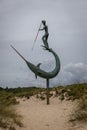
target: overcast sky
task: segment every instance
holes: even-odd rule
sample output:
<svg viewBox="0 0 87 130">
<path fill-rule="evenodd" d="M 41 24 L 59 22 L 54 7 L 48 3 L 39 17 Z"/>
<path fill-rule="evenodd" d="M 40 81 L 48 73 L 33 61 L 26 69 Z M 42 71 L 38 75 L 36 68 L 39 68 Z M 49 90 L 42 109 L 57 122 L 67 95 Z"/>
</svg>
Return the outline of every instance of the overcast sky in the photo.
<svg viewBox="0 0 87 130">
<path fill-rule="evenodd" d="M 53 56 L 47 52 L 43 50 L 42 51 L 41 45 L 43 45 L 42 39 L 43 33 L 44 32 L 40 32 L 34 47 L 33 52 L 32 49 L 33 43 L 39 27 L 41 22 L 41 20 L 46 20 L 49 30 L 49 40 L 48 38 L 49 46 L 56 52 L 60 58 L 61 64 L 61 68 L 60 72 L 56 78 L 50 80 L 50 86 L 61 85 L 71 84 L 74 83 L 87 82 L 87 0 L 32 0 L 0 0 L 0 86 L 6 87 L 6 86 L 10 87 L 27 86 L 45 86 L 45 80 L 41 78 L 38 77 L 36 81 L 34 74 L 30 71 L 25 63 L 14 51 L 10 46 L 11 44 L 28 60 L 34 64 L 38 64 L 40 62 L 42 63 L 41 68 L 45 70 L 50 71 L 54 68 L 55 64 L 55 61 Z"/>
</svg>

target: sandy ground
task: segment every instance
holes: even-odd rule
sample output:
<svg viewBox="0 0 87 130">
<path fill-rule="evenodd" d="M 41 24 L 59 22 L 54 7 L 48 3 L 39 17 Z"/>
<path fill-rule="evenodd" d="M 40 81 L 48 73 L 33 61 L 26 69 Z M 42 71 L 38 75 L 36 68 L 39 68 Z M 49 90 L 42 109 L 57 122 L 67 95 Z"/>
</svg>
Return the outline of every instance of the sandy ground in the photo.
<svg viewBox="0 0 87 130">
<path fill-rule="evenodd" d="M 23 121 L 24 127 L 20 129 L 23 130 L 87 130 L 87 125 L 81 124 L 72 124 L 69 122 L 68 121 L 70 113 L 72 112 L 74 107 L 75 103 L 70 101 L 62 101 L 62 102 L 57 98 L 59 97 L 53 98 L 51 98 L 50 101 L 50 105 L 46 105 L 46 100 L 42 101 L 39 99 L 34 98 L 36 97 L 31 97 L 30 99 L 26 99 L 25 102 L 23 99 L 19 99 L 20 103 L 21 104 L 17 105 L 17 112 L 21 115 L 23 116 Z"/>
</svg>

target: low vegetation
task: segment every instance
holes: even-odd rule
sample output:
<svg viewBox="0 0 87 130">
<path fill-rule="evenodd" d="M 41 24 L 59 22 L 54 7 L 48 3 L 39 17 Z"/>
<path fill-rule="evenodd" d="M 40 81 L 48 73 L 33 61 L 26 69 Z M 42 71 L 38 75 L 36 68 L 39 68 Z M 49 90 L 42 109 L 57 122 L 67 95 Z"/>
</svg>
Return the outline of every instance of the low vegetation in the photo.
<svg viewBox="0 0 87 130">
<path fill-rule="evenodd" d="M 26 97 L 24 98 L 28 99 L 32 96 L 38 93 L 38 92 L 41 93 L 44 89 L 32 87 L 31 88 L 27 87 L 21 88 L 20 87 L 16 88 L 10 88 L 6 87 L 4 90 L 1 86 L 0 89 L 0 127 L 5 130 L 13 130 L 20 129 L 17 127 L 22 127 L 23 125 L 21 121 L 22 117 L 16 113 L 14 105 L 16 105 L 20 103 L 17 101 L 17 97 L 21 97 L 19 98 Z"/>
<path fill-rule="evenodd" d="M 80 101 L 79 99 L 76 106 L 74 110 L 70 116 L 70 121 L 73 122 L 77 121 L 78 122 L 84 122 L 82 121 L 86 122 L 85 121 L 87 122 L 87 98 L 83 98 L 85 97 L 81 98 Z"/>
<path fill-rule="evenodd" d="M 64 100 L 64 99 L 68 100 L 72 100 L 72 101 L 77 99 L 81 99 L 81 98 L 85 97 L 86 100 L 87 96 L 87 84 L 72 84 L 74 85 L 70 85 L 63 87 L 62 86 L 55 88 L 56 96 L 59 96 L 60 98 L 60 99 Z"/>
<path fill-rule="evenodd" d="M 78 122 L 82 121 L 80 122 L 85 121 L 87 121 L 87 84 L 75 84 L 71 85 L 63 87 L 55 88 L 56 96 L 59 96 L 59 98 L 61 101 L 66 100 L 76 101 L 76 106 L 70 116 L 70 121 L 72 122 L 76 122 L 80 121 Z"/>
<path fill-rule="evenodd" d="M 3 88 L 1 91 L 0 89 L 0 127 L 4 129 L 5 130 L 5 129 L 8 130 L 6 129 L 11 130 L 16 130 L 16 127 L 22 127 L 21 116 L 16 113 L 13 107 L 14 105 L 18 104 L 18 103 L 12 93 L 10 93 L 6 92 Z"/>
<path fill-rule="evenodd" d="M 29 87 L 25 87 L 21 88 L 22 87 L 14 88 L 10 88 L 6 87 L 4 90 L 1 86 L 0 88 L 0 127 L 4 129 L 12 130 L 16 130 L 17 127 L 21 127 L 24 125 L 21 122 L 21 116 L 16 113 L 13 106 L 18 104 L 20 103 L 16 100 L 17 98 L 17 97 L 29 99 L 31 96 L 36 95 L 36 99 L 37 98 L 41 100 L 45 100 L 46 98 L 46 89 L 44 88 Z M 73 84 L 75 85 L 70 85 L 63 87 L 65 86 L 61 86 L 50 88 L 50 97 L 58 97 L 61 101 L 65 100 L 69 100 L 73 101 L 76 100 L 77 102 L 77 106 L 71 115 L 70 121 L 87 121 L 87 84 Z"/>
</svg>

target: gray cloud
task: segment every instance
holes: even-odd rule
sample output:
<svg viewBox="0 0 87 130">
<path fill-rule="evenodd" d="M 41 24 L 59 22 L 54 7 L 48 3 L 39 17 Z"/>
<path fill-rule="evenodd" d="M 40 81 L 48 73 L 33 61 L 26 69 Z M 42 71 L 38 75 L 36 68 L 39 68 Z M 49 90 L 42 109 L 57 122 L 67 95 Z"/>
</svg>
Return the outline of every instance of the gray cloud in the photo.
<svg viewBox="0 0 87 130">
<path fill-rule="evenodd" d="M 50 0 L 43 0 L 45 1 L 37 0 L 7 0 L 9 1 L 4 0 L 0 0 L 0 84 L 4 86 L 9 85 L 7 86 L 34 85 L 45 85 L 45 80 L 38 78 L 37 82 L 34 78 L 34 76 L 26 66 L 24 62 L 20 59 L 10 47 L 10 44 L 13 44 L 27 59 L 35 64 L 38 64 L 38 62 L 42 62 L 42 68 L 48 70 L 48 71 L 54 68 L 54 59 L 50 54 L 45 51 L 42 50 L 40 46 L 41 45 L 43 44 L 41 38 L 43 34 L 44 33 L 39 33 L 39 35 L 36 42 L 34 50 L 32 51 L 33 42 L 37 32 L 40 23 L 42 19 L 46 19 L 49 29 L 49 39 L 48 39 L 50 47 L 51 47 L 56 51 L 60 58 L 61 62 L 61 71 L 57 78 L 51 80 L 49 84 L 53 85 L 58 83 L 61 84 L 65 84 L 72 83 L 78 81 L 86 81 L 86 74 L 83 69 L 78 69 L 83 65 L 80 65 L 80 63 L 86 66 L 87 62 L 87 54 L 86 56 L 87 50 L 87 16 L 87 1 L 77 0 L 69 1 L 71 0 Z M 80 72 L 76 73 L 76 68 Z M 50 63 L 53 66 L 49 66 Z M 72 65 L 69 63 L 73 63 Z M 76 67 L 77 64 L 77 68 Z"/>
<path fill-rule="evenodd" d="M 87 64 L 81 63 L 74 63 L 76 64 L 73 63 L 69 64 L 64 67 L 64 71 L 67 75 L 69 79 L 68 83 L 69 82 L 72 83 L 70 82 L 74 83 L 75 82 L 76 83 L 87 82 Z"/>
</svg>

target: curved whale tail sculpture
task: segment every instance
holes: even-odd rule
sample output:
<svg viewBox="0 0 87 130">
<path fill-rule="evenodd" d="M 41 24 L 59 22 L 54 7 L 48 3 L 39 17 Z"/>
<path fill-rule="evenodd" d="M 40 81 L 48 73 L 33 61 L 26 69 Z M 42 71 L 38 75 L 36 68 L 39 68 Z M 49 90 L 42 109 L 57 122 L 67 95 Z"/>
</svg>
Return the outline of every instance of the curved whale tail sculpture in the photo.
<svg viewBox="0 0 87 130">
<path fill-rule="evenodd" d="M 49 35 L 48 30 L 48 28 L 46 24 L 46 21 L 42 21 L 43 25 L 44 25 L 43 29 L 38 29 L 41 30 L 45 30 L 45 34 L 42 38 L 44 45 L 45 46 L 42 46 L 44 50 L 48 51 L 48 52 L 52 53 L 55 59 L 55 68 L 50 72 L 45 71 L 41 69 L 40 68 L 41 63 L 40 63 L 36 65 L 33 64 L 24 58 L 11 44 L 11 48 L 12 47 L 15 52 L 16 50 L 16 52 L 26 63 L 29 69 L 34 73 L 36 78 L 37 78 L 37 76 L 41 77 L 46 79 L 47 93 L 47 104 L 49 104 L 49 79 L 53 78 L 59 73 L 60 69 L 60 60 L 58 56 L 53 50 L 51 47 L 50 49 L 47 41 Z"/>
<path fill-rule="evenodd" d="M 47 89 L 47 104 L 49 104 L 49 79 L 53 78 L 59 73 L 60 69 L 60 61 L 58 56 L 52 49 L 45 46 L 42 46 L 44 50 L 46 50 L 54 55 L 55 59 L 55 63 L 56 63 L 55 67 L 51 72 L 47 72 L 41 69 L 40 68 L 41 63 L 40 63 L 37 65 L 35 65 L 30 62 L 23 57 L 12 45 L 11 46 L 16 53 L 25 61 L 30 70 L 34 73 L 36 78 L 37 78 L 37 76 L 41 77 L 46 79 Z"/>
<path fill-rule="evenodd" d="M 51 72 L 47 72 L 41 69 L 40 68 L 41 63 L 40 63 L 36 65 L 33 64 L 25 59 L 12 45 L 11 46 L 21 58 L 25 61 L 27 65 L 30 69 L 35 75 L 37 77 L 38 76 L 46 79 L 50 79 L 53 78 L 59 73 L 60 69 L 60 61 L 58 55 L 50 48 L 46 48 L 48 47 L 43 46 L 44 49 L 48 51 L 54 55 L 55 59 L 56 66 L 55 67 Z"/>
</svg>

